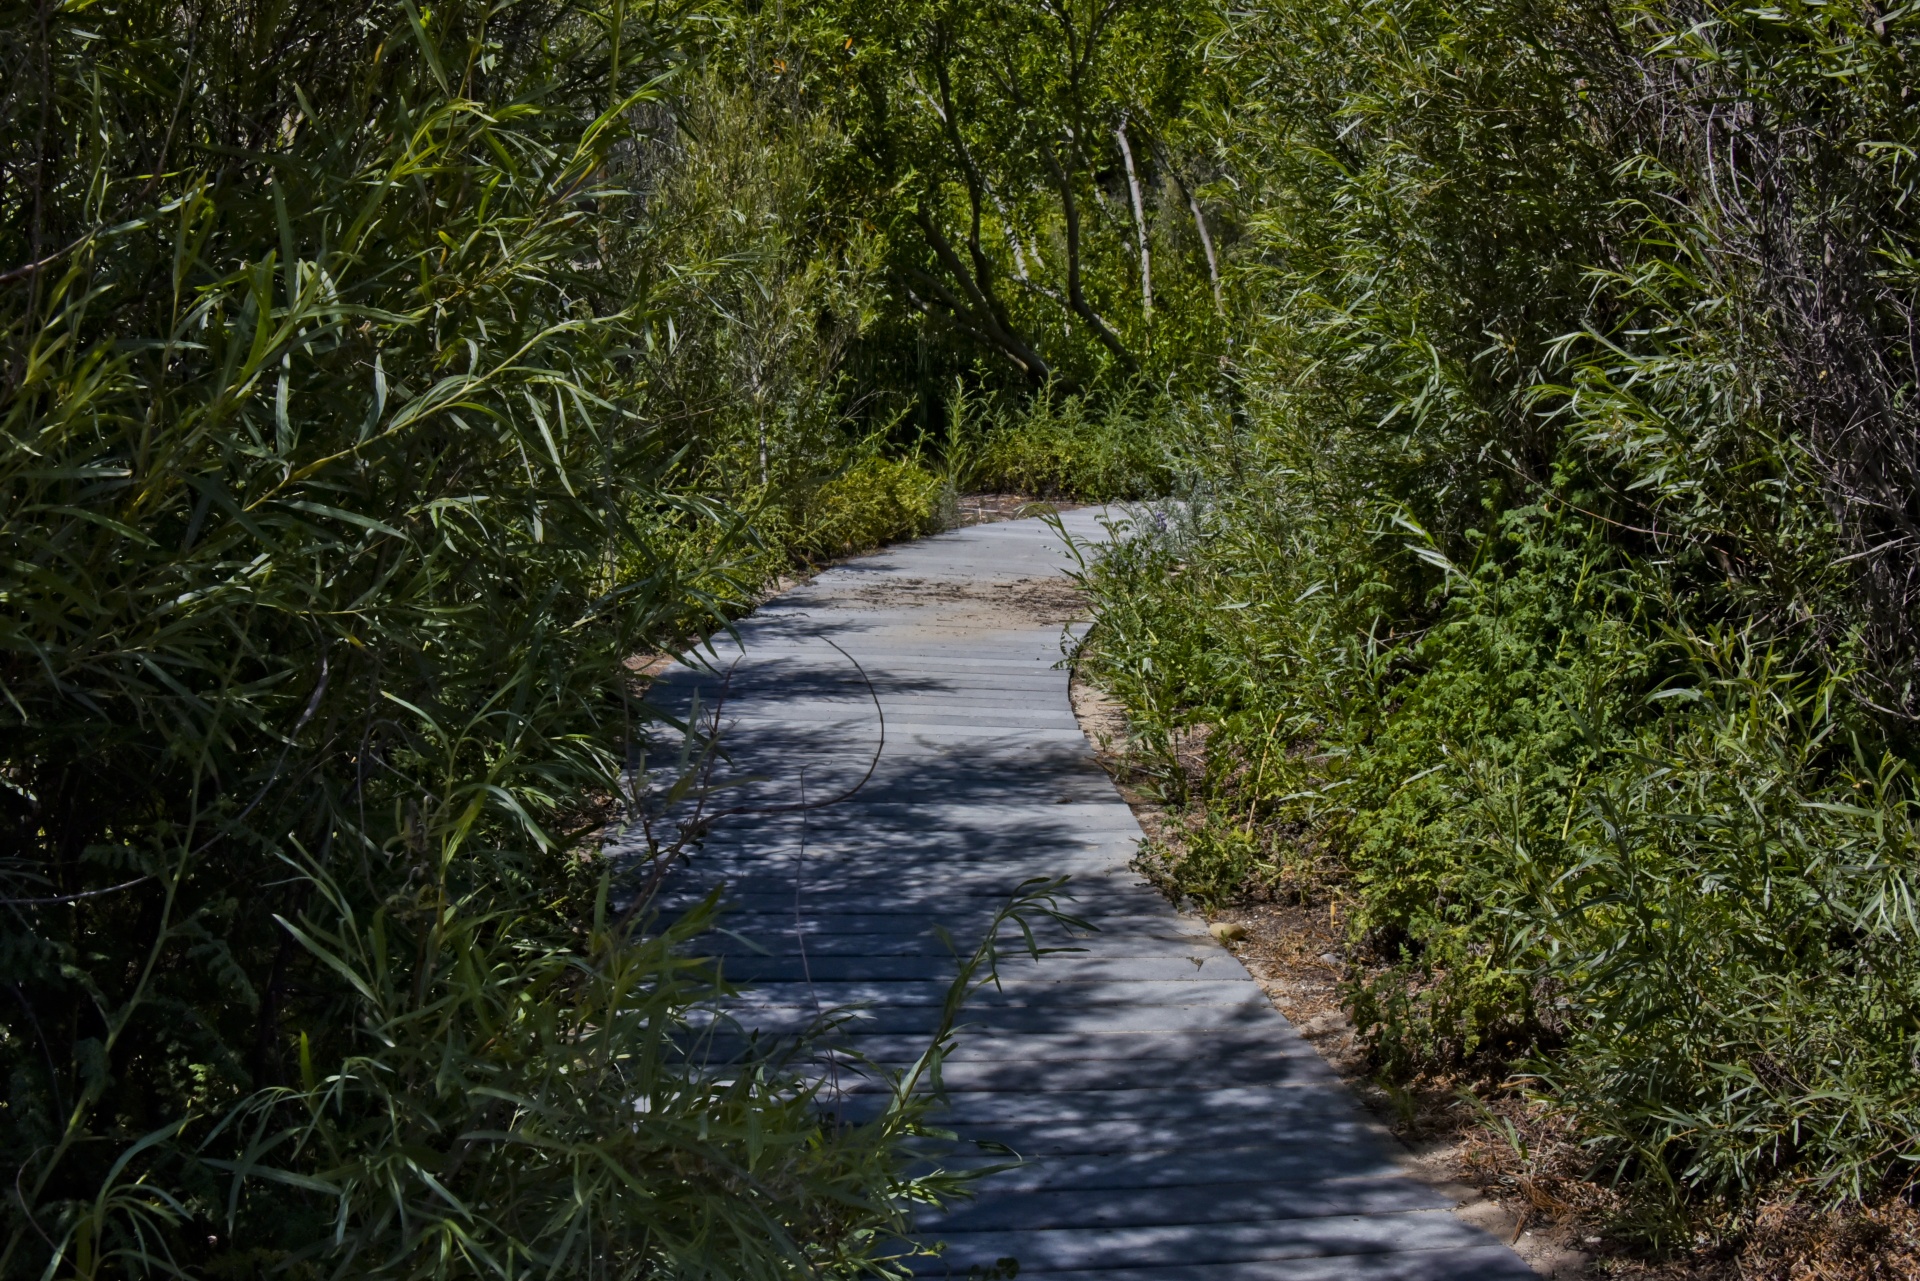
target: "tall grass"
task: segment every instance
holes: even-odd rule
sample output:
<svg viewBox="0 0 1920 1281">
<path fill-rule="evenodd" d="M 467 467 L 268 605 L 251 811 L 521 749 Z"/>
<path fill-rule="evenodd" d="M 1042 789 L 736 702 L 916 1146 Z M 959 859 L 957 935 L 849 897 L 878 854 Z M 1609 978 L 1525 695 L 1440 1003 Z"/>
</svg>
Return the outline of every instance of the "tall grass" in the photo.
<svg viewBox="0 0 1920 1281">
<path fill-rule="evenodd" d="M 1140 767 L 1195 820 L 1193 837 L 1160 872 L 1174 891 L 1217 903 L 1248 892 L 1334 895 L 1350 928 L 1356 975 L 1347 994 L 1378 1069 L 1392 1078 L 1468 1071 L 1515 1080 L 1572 1119 L 1603 1177 L 1632 1193 L 1629 1231 L 1672 1245 L 1773 1195 L 1852 1201 L 1911 1190 L 1920 1081 L 1910 831 L 1914 800 L 1905 483 L 1914 386 L 1912 156 L 1916 113 L 1904 81 L 1914 15 L 1846 5 L 1746 11 L 1696 4 L 1307 5 L 1278 0 L 1236 11 L 1214 67 L 1239 78 L 1214 124 L 1243 197 L 1237 286 L 1256 297 L 1225 448 L 1188 451 L 1205 475 L 1188 501 L 1136 526 L 1092 576 L 1100 617 L 1087 662 L 1130 706 Z"/>
<path fill-rule="evenodd" d="M 679 12 L 587 3 L 373 7 L 111 3 L 11 11 L 0 224 L 0 550 L 0 808 L 5 818 L 4 1148 L 9 1174 L 0 1275 L 753 1276 L 874 1271 L 914 1184 L 898 1174 L 897 1145 L 919 1125 L 907 1101 L 869 1127 L 835 1127 L 776 1059 L 751 1058 L 717 1074 L 685 1034 L 728 990 L 687 953 L 711 912 L 664 923 L 628 906 L 589 837 L 613 817 L 637 707 L 622 660 L 683 641 L 754 585 L 736 573 L 743 523 L 676 481 L 685 445 L 642 414 L 654 284 L 672 268 L 634 228 L 637 127 L 692 43 Z"/>
<path fill-rule="evenodd" d="M 959 382 L 947 406 L 948 424 L 942 460 L 955 485 L 964 490 L 993 490 L 1096 501 L 1135 499 L 1165 494 L 1183 469 L 1180 449 L 1190 432 L 1170 420 L 1176 403 L 1143 387 L 1065 389 L 1050 384 L 1030 396 L 1002 397 L 972 393 Z"/>
</svg>

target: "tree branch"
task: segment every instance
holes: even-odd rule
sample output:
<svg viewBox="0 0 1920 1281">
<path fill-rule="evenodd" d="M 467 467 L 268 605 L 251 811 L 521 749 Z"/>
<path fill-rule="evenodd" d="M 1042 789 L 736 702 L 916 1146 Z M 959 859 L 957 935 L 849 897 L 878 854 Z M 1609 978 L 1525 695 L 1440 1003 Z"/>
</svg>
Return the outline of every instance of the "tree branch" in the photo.
<svg viewBox="0 0 1920 1281">
<path fill-rule="evenodd" d="M 1189 207 L 1207 263 L 1216 312 L 1224 315 L 1223 292 L 1216 251 L 1204 217 L 1202 208 L 1193 189 L 1185 182 L 1178 167 L 1172 164 L 1159 140 L 1149 135 L 1150 144 L 1163 168 L 1170 174 Z"/>
<path fill-rule="evenodd" d="M 1146 319 L 1151 320 L 1153 309 L 1153 298 L 1149 240 L 1140 184 L 1126 129 L 1126 117 L 1123 113 L 1115 131 L 1128 183 L 1137 237 L 1143 313 Z"/>
<path fill-rule="evenodd" d="M 1071 308 L 1086 321 L 1103 344 L 1130 371 L 1138 371 L 1138 362 L 1085 299 L 1080 270 L 1080 221 L 1078 205 L 1073 194 L 1071 176 L 1061 164 L 1050 143 L 1043 140 L 1040 144 L 1041 153 L 1061 195 L 1064 216 L 1067 264 L 1067 295 Z"/>
</svg>

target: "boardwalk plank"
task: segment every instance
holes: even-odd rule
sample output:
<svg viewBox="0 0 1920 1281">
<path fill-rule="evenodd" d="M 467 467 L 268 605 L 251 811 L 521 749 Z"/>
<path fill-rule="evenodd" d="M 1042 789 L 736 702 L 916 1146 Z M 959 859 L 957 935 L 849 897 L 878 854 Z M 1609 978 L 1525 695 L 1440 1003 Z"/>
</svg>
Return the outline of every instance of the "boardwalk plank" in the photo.
<svg viewBox="0 0 1920 1281">
<path fill-rule="evenodd" d="M 1175 1186 L 1123 1190 L 1061 1190 L 990 1193 L 947 1212 L 923 1216 L 923 1223 L 944 1233 L 964 1231 L 983 1225 L 998 1231 L 1083 1227 L 1187 1225 L 1286 1218 L 1317 1217 L 1341 1213 L 1379 1214 L 1448 1208 L 1446 1200 L 1433 1190 L 1400 1176 L 1257 1184 Z"/>
<path fill-rule="evenodd" d="M 1371 1128 L 1375 1124 L 1352 1104 L 1346 1104 L 1344 1115 L 1329 1104 L 1322 1078 L 1300 1085 L 1247 1085 L 1209 1086 L 1198 1083 L 1173 1091 L 1159 1086 L 1040 1093 L 1017 1089 L 956 1095 L 942 1114 L 955 1126 L 996 1128 L 1029 1125 L 1097 1124 L 1121 1120 L 1160 1123 L 1214 1122 L 1244 1125 L 1249 1137 L 1295 1133 L 1299 1126 L 1333 1118 Z"/>
<path fill-rule="evenodd" d="M 1022 1270 L 1021 1275 L 1044 1276 L 1049 1281 L 1533 1281 L 1535 1275 L 1508 1248 L 1489 1243 L 1465 1248 L 1415 1252 L 1403 1251 L 1371 1255 L 1305 1258 L 1142 1268 L 1104 1266 L 1095 1271 Z M 941 1275 L 929 1269 L 926 1274 Z"/>
<path fill-rule="evenodd" d="M 791 941 L 777 953 L 757 954 L 743 950 L 727 952 L 726 973 L 736 981 L 753 983 L 765 991 L 790 982 L 936 980 L 943 984 L 955 976 L 956 960 L 942 951 L 870 954 L 821 947 L 832 936 L 808 938 L 804 956 L 794 951 Z M 1245 981 L 1246 973 L 1232 958 L 1214 959 L 1170 941 L 1156 954 L 1120 957 L 1103 947 L 1099 956 L 1052 956 L 1035 963 L 1022 959 L 1004 965 L 1001 972 L 1007 984 L 1166 981 Z M 870 936 L 855 936 L 854 942 L 865 947 Z M 926 943 L 937 949 L 938 939 L 926 939 Z"/>
<path fill-rule="evenodd" d="M 947 1243 L 946 1263 L 963 1266 L 991 1265 L 1000 1258 L 1019 1258 L 1022 1273 L 1076 1269 L 1123 1259 L 1128 1265 L 1218 1263 L 1319 1256 L 1338 1256 L 1458 1248 L 1484 1243 L 1487 1238 L 1444 1211 L 1427 1210 L 1384 1214 L 1343 1214 L 1304 1218 L 1264 1218 L 1247 1221 L 1117 1227 L 971 1231 L 943 1231 L 940 1238 Z"/>
<path fill-rule="evenodd" d="M 1086 1063 L 1089 1071 L 1146 1060 L 1180 1063 L 1227 1060 L 1273 1052 L 1312 1053 L 1311 1047 L 1290 1028 L 1274 1032 L 1261 1029 L 1251 1036 L 1217 1030 L 1059 1034 L 1014 1032 L 979 1025 L 961 1036 L 944 1061 L 950 1066 L 979 1063 Z M 858 1024 L 853 1024 L 815 1049 L 814 1056 L 821 1061 L 834 1057 L 849 1057 L 864 1062 L 901 1064 L 914 1061 L 928 1048 L 924 1035 L 863 1033 Z M 745 1033 L 715 1033 L 709 1039 L 712 1058 L 719 1062 L 745 1042 Z"/>
<path fill-rule="evenodd" d="M 794 1068 L 815 1085 L 819 1105 L 852 1120 L 883 1106 L 894 1073 L 926 1052 L 954 971 L 1017 885 L 1033 877 L 1070 876 L 1068 907 L 1097 931 L 1042 930 L 1042 942 L 1079 949 L 1034 960 L 1005 949 L 1001 985 L 976 994 L 943 1070 L 939 1121 L 958 1137 L 913 1140 L 920 1170 L 983 1171 L 978 1199 L 921 1215 L 922 1239 L 946 1241 L 945 1253 L 912 1261 L 922 1275 L 960 1275 L 1014 1258 L 1022 1275 L 1065 1281 L 1459 1281 L 1529 1276 L 1513 1252 L 1450 1214 L 1444 1197 L 1401 1174 L 1382 1128 L 1358 1109 L 1328 1067 L 1270 1005 L 1242 964 L 1130 870 L 1141 830 L 1095 761 L 1069 707 L 1061 625 L 994 605 L 1071 566 L 1050 530 L 1020 520 L 927 539 L 835 568 L 773 602 L 702 656 L 706 670 L 669 672 L 648 696 L 671 713 L 720 704 L 722 806 L 740 811 L 718 822 L 654 908 L 670 918 L 720 887 L 725 929 L 706 940 L 726 975 L 746 989 L 682 1039 L 689 1053 L 721 1070 L 749 1046 L 785 1045 L 826 1018 L 840 1021 L 823 1041 L 795 1047 Z M 1078 537 L 1098 535 L 1098 512 L 1067 516 Z M 860 782 L 852 798 L 820 804 Z"/>
<path fill-rule="evenodd" d="M 1244 980 L 1199 978 L 1189 970 L 1189 977 L 1170 979 L 1075 980 L 1068 978 L 1009 978 L 996 987 L 982 990 L 969 1002 L 968 1010 L 979 1012 L 1004 1009 L 1057 1008 L 1058 1002 L 1069 1001 L 1081 1009 L 1118 1004 L 1133 1007 L 1152 1005 L 1239 1005 L 1264 1003 L 1264 996 Z M 743 994 L 745 1005 L 796 1006 L 820 1003 L 835 1006 L 860 1006 L 877 1009 L 941 1006 L 950 989 L 949 981 L 903 978 L 835 982 L 826 980 L 756 983 Z"/>
<path fill-rule="evenodd" d="M 1210 1185 L 1218 1190 L 1285 1183 L 1310 1183 L 1351 1178 L 1403 1178 L 1401 1171 L 1379 1144 L 1333 1144 L 1322 1149 L 1225 1146 L 1206 1151 L 1146 1149 L 1120 1154 L 1033 1156 L 1020 1166 L 1001 1171 L 985 1182 L 986 1195 L 1013 1195 L 1045 1190 L 1086 1190 L 1118 1195 L 1144 1190 Z M 1005 1164 L 1005 1158 L 945 1155 L 920 1168 L 958 1170 Z"/>
<path fill-rule="evenodd" d="M 1322 1085 L 1338 1080 L 1317 1053 L 1303 1043 L 1296 1053 L 1244 1054 L 1225 1062 L 1162 1058 L 1137 1058 L 1119 1062 L 1039 1062 L 1007 1061 L 947 1063 L 942 1070 L 942 1088 L 951 1096 L 976 1092 L 999 1094 L 1017 1090 L 1030 1095 L 1095 1091 L 1125 1092 L 1147 1088 L 1164 1089 L 1169 1080 L 1179 1080 L 1189 1088 L 1202 1089 L 1242 1085 L 1287 1086 L 1309 1083 Z M 852 1093 L 885 1089 L 885 1083 L 877 1078 L 851 1080 L 842 1090 Z M 881 1066 L 898 1070 L 907 1067 L 905 1061 Z"/>
</svg>

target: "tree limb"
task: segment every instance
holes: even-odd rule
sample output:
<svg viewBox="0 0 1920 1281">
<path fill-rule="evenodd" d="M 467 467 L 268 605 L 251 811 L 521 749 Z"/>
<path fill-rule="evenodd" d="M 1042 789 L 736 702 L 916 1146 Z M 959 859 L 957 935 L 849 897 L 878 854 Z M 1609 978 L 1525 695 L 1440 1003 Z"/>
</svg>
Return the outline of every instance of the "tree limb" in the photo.
<svg viewBox="0 0 1920 1281">
<path fill-rule="evenodd" d="M 1071 308 L 1086 321 L 1103 344 L 1130 371 L 1138 371 L 1138 361 L 1085 300 L 1080 271 L 1080 221 L 1078 205 L 1073 193 L 1071 176 L 1061 164 L 1050 143 L 1043 140 L 1040 144 L 1040 151 L 1061 195 L 1064 216 L 1067 263 L 1067 295 Z"/>
<path fill-rule="evenodd" d="M 1172 164 L 1158 139 L 1150 136 L 1150 142 L 1162 166 L 1172 177 L 1189 207 L 1207 263 L 1216 312 L 1224 315 L 1224 307 L 1221 278 L 1214 244 L 1205 220 L 1202 208 L 1193 189 L 1185 182 L 1178 167 Z"/>
<path fill-rule="evenodd" d="M 1126 118 L 1123 112 L 1115 131 L 1128 182 L 1137 237 L 1143 313 L 1147 320 L 1151 320 L 1153 309 L 1153 298 L 1149 238 L 1141 190 L 1133 155 L 1126 130 Z"/>
</svg>

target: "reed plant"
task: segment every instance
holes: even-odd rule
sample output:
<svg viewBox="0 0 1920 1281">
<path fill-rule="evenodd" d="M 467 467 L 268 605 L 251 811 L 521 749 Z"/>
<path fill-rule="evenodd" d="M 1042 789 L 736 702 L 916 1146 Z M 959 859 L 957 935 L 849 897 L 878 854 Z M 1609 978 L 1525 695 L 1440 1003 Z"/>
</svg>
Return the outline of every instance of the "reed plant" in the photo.
<svg viewBox="0 0 1920 1281">
<path fill-rule="evenodd" d="M 884 1272 L 903 1204 L 933 1188 L 902 1175 L 901 1143 L 920 1125 L 910 1089 L 874 1124 L 837 1126 L 777 1054 L 709 1065 L 698 1032 L 729 992 L 697 952 L 711 909 L 665 921 L 624 890 L 593 835 L 619 816 L 627 749 L 646 715 L 623 662 L 698 636 L 759 587 L 750 524 L 685 479 L 691 445 L 646 412 L 648 337 L 665 321 L 654 286 L 673 271 L 637 207 L 650 115 L 697 44 L 685 10 L 595 3 L 338 5 L 109 3 L 9 10 L 0 193 L 0 798 L 4 927 L 4 1276 L 782 1276 Z"/>
<path fill-rule="evenodd" d="M 1376 1069 L 1388 1079 L 1506 1081 L 1562 1112 L 1593 1155 L 1592 1174 L 1627 1193 L 1620 1231 L 1670 1247 L 1729 1233 L 1768 1196 L 1844 1204 L 1912 1193 L 1918 1072 L 1912 897 L 1909 540 L 1914 362 L 1912 13 L 1853 4 L 1741 10 L 1710 4 L 1301 4 L 1275 0 L 1233 12 L 1211 68 L 1232 81 L 1209 125 L 1240 191 L 1229 216 L 1247 231 L 1228 275 L 1255 307 L 1210 446 L 1187 449 L 1181 502 L 1139 513 L 1089 577 L 1100 617 L 1083 662 L 1129 705 L 1137 769 L 1188 816 L 1191 838 L 1152 867 L 1172 892 L 1215 905 L 1247 894 L 1330 897 L 1351 934 L 1349 1001 Z"/>
<path fill-rule="evenodd" d="M 950 422 L 945 448 L 948 469 L 963 490 L 991 490 L 1098 501 L 1136 499 L 1165 494 L 1181 465 L 1180 452 L 1188 432 L 1170 420 L 1176 402 L 1139 385 L 1099 386 L 1075 390 L 1051 384 L 1029 397 L 968 396 L 964 383 L 948 403 Z"/>
</svg>

